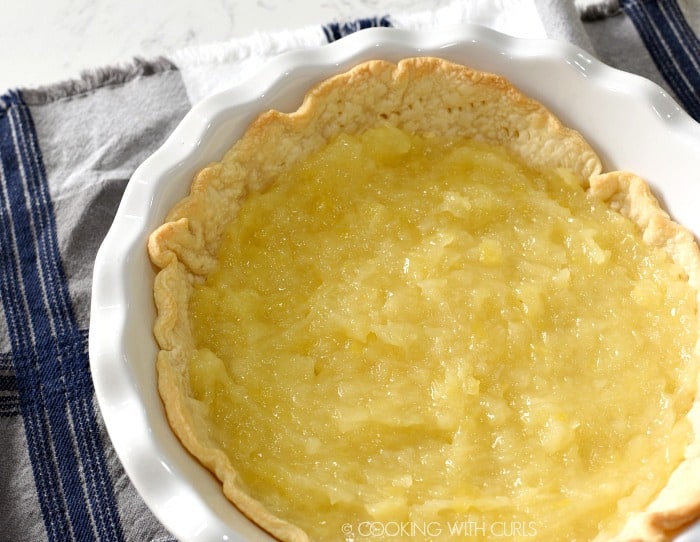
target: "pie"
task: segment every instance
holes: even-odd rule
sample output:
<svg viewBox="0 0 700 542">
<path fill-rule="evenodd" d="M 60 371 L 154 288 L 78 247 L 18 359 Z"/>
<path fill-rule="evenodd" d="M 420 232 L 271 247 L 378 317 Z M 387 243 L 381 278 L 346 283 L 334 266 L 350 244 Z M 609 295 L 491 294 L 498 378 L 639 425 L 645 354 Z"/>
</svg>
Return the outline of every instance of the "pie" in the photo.
<svg viewBox="0 0 700 542">
<path fill-rule="evenodd" d="M 503 78 L 436 58 L 409 58 L 396 63 L 370 60 L 315 86 L 295 113 L 268 111 L 255 120 L 221 160 L 200 170 L 189 192 L 148 240 L 149 256 L 158 270 L 155 282 L 158 387 L 170 425 L 186 449 L 221 481 L 226 498 L 255 523 L 279 540 L 451 539 L 455 536 L 515 540 L 666 540 L 700 516 L 700 469 L 698 441 L 698 296 L 700 252 L 691 233 L 668 217 L 644 180 L 626 171 L 604 172 L 600 157 L 579 133 L 562 125 L 543 105 L 525 96 Z"/>
</svg>

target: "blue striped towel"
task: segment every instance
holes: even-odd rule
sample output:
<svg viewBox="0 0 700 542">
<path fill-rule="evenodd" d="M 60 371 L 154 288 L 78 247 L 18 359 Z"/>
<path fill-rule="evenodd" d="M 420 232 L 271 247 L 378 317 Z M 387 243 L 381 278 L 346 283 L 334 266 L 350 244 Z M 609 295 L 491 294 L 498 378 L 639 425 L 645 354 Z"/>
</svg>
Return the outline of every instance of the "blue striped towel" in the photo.
<svg viewBox="0 0 700 542">
<path fill-rule="evenodd" d="M 646 76 L 664 87 L 694 118 L 700 120 L 700 43 L 697 37 L 700 20 L 697 4 L 680 0 L 627 0 L 601 2 L 583 11 L 583 22 L 570 3 L 544 0 L 505 0 L 478 11 L 485 3 L 462 0 L 436 13 L 405 13 L 341 22 L 206 46 L 147 61 L 136 59 L 128 66 L 97 69 L 79 79 L 44 88 L 10 90 L 0 97 L 0 422 L 0 541 L 87 540 L 165 541 L 174 539 L 149 511 L 127 478 L 112 448 L 96 404 L 88 364 L 87 341 L 92 267 L 95 254 L 112 220 L 124 188 L 134 169 L 163 142 L 195 101 L 236 81 L 270 56 L 289 49 L 319 45 L 369 26 L 429 27 L 462 21 L 481 23 L 523 37 L 551 37 L 571 41 L 610 64 Z"/>
</svg>

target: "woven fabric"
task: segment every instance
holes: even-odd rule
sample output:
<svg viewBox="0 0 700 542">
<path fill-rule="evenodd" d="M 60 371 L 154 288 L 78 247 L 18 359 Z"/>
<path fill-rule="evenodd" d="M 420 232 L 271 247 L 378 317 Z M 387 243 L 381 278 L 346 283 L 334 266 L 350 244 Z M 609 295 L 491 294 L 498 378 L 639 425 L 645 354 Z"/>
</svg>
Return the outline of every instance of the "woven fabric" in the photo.
<svg viewBox="0 0 700 542">
<path fill-rule="evenodd" d="M 696 11 L 675 0 L 621 0 L 617 9 L 603 9 L 595 20 L 582 23 L 572 3 L 549 0 L 501 0 L 497 2 L 463 0 L 440 12 L 397 13 L 263 35 L 180 51 L 166 58 L 137 59 L 128 67 L 95 69 L 81 79 L 38 89 L 10 90 L 0 100 L 0 541 L 128 540 L 161 542 L 174 539 L 154 517 L 133 488 L 111 446 L 95 400 L 89 369 L 87 343 L 92 266 L 98 248 L 110 225 L 126 185 L 135 168 L 164 141 L 196 100 L 235 83 L 271 56 L 290 49 L 317 46 L 370 26 L 435 27 L 445 23 L 476 22 L 521 37 L 550 37 L 573 42 L 615 66 L 649 77 L 666 88 L 693 117 L 700 118 L 699 84 L 700 80 Z"/>
<path fill-rule="evenodd" d="M 693 31 L 676 1 L 668 0 L 661 2 L 649 0 L 622 0 L 621 6 L 634 25 L 660 73 L 675 95 L 691 116 L 700 122 L 700 41 Z"/>
</svg>

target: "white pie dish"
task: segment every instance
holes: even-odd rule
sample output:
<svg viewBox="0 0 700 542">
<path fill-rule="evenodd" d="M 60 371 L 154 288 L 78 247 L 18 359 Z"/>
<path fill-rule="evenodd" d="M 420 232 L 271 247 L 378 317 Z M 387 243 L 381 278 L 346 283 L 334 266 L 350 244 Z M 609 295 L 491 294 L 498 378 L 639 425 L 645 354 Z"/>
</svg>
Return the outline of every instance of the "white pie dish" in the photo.
<svg viewBox="0 0 700 542">
<path fill-rule="evenodd" d="M 309 87 L 364 60 L 379 58 L 394 61 L 410 56 L 434 55 L 478 69 L 503 75 L 525 93 L 542 102 L 567 125 L 580 131 L 601 155 L 605 170 L 624 169 L 634 171 L 649 181 L 673 217 L 697 234 L 700 230 L 700 217 L 693 204 L 700 199 L 700 187 L 696 172 L 700 170 L 700 127 L 659 87 L 642 78 L 611 69 L 579 49 L 557 41 L 514 39 L 479 26 L 463 25 L 429 31 L 367 29 L 325 47 L 280 55 L 242 84 L 205 100 L 192 109 L 164 145 L 136 170 L 126 190 L 112 226 L 95 261 L 90 330 L 90 359 L 96 394 L 112 443 L 137 490 L 165 527 L 181 540 L 272 540 L 235 509 L 224 496 L 218 481 L 184 450 L 169 428 L 156 387 L 155 360 L 157 347 L 151 332 L 155 311 L 152 300 L 153 271 L 146 252 L 146 240 L 172 206 L 187 193 L 194 173 L 207 163 L 219 159 L 257 114 L 270 108 L 295 111 Z"/>
</svg>

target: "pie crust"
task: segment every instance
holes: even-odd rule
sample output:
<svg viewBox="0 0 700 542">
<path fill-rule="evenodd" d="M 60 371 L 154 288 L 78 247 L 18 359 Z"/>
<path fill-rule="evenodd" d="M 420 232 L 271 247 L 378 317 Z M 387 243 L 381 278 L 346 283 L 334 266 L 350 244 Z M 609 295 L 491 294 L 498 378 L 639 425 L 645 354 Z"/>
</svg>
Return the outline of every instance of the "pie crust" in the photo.
<svg viewBox="0 0 700 542">
<path fill-rule="evenodd" d="M 408 58 L 396 64 L 372 60 L 325 81 L 309 91 L 301 107 L 290 115 L 272 110 L 260 115 L 220 161 L 207 166 L 195 177 L 190 194 L 173 208 L 162 225 L 151 234 L 148 244 L 149 256 L 158 270 L 154 286 L 157 317 L 153 331 L 160 348 L 157 361 L 159 390 L 171 427 L 187 450 L 221 480 L 226 497 L 254 522 L 280 540 L 308 541 L 307 533 L 270 513 L 261 503 L 249 496 L 226 455 L 211 441 L 203 427 L 201 406 L 190 395 L 186 364 L 194 347 L 188 314 L 188 302 L 194 286 L 216 267 L 216 254 L 225 225 L 235 216 L 247 194 L 267 187 L 280 171 L 320 148 L 340 133 L 359 133 L 384 121 L 412 133 L 472 138 L 504 146 L 535 168 L 569 168 L 588 182 L 587 190 L 638 225 L 646 243 L 663 248 L 685 270 L 691 287 L 700 292 L 700 253 L 692 233 L 671 220 L 643 180 L 628 172 L 602 172 L 601 160 L 580 134 L 562 125 L 544 106 L 524 95 L 498 75 L 480 72 L 436 58 Z M 685 451 L 685 460 L 678 466 L 665 487 L 648 508 L 632 516 L 616 540 L 666 540 L 700 516 L 700 445 L 696 439 Z M 696 400 L 688 415 L 695 435 L 700 434 L 700 401 Z"/>
</svg>

